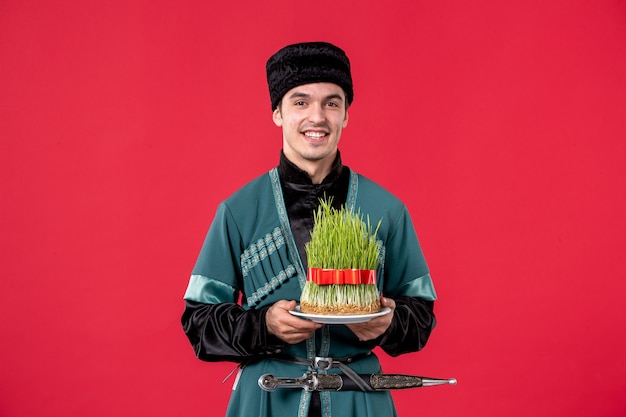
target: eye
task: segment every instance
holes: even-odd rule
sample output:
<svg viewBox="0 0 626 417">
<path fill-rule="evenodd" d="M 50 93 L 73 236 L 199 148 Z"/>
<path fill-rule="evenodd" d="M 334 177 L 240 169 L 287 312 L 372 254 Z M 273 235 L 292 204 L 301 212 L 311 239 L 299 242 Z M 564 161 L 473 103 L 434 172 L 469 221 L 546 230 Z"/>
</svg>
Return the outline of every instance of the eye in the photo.
<svg viewBox="0 0 626 417">
<path fill-rule="evenodd" d="M 300 101 L 297 101 L 293 104 L 297 106 L 302 106 L 306 104 L 303 100 L 298 100 Z"/>
<path fill-rule="evenodd" d="M 331 101 L 327 103 L 327 106 L 332 107 L 337 107 L 339 106 L 338 103 L 334 102 L 335 101 Z"/>
</svg>

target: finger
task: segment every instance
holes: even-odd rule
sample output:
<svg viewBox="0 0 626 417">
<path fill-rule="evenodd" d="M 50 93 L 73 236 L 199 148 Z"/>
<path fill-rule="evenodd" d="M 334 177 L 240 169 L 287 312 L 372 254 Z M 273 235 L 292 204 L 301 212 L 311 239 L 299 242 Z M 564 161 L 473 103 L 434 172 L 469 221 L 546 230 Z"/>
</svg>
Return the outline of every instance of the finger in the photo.
<svg viewBox="0 0 626 417">
<path fill-rule="evenodd" d="M 297 317 L 293 315 L 287 311 L 283 311 L 279 318 L 278 316 L 278 321 L 285 331 L 289 331 L 292 333 L 303 332 L 313 332 L 323 326 L 322 324 L 308 320 Z"/>
<path fill-rule="evenodd" d="M 393 311 L 396 307 L 396 304 L 394 300 L 390 298 L 385 297 L 381 297 L 381 304 L 383 307 L 387 307 L 392 309 Z"/>
<path fill-rule="evenodd" d="M 273 305 L 277 308 L 288 311 L 294 309 L 296 305 L 296 302 L 292 300 L 291 301 L 283 300 L 279 300 Z"/>
<path fill-rule="evenodd" d="M 322 327 L 322 324 L 303 319 L 291 316 L 294 318 L 289 320 L 288 324 L 295 329 L 305 332 L 311 332 L 316 330 Z"/>
</svg>

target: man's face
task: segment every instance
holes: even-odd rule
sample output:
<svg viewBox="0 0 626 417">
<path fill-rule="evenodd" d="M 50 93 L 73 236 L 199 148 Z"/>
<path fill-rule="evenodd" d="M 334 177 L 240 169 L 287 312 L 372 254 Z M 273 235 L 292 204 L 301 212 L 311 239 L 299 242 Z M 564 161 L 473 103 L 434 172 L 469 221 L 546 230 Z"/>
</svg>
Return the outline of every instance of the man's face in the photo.
<svg viewBox="0 0 626 417">
<path fill-rule="evenodd" d="M 280 106 L 273 112 L 273 120 L 277 126 L 282 127 L 283 133 L 283 151 L 288 159 L 301 168 L 315 164 L 333 163 L 342 131 L 348 122 L 346 97 L 342 88 L 332 83 L 313 83 L 298 86 L 288 91 L 283 97 Z"/>
</svg>

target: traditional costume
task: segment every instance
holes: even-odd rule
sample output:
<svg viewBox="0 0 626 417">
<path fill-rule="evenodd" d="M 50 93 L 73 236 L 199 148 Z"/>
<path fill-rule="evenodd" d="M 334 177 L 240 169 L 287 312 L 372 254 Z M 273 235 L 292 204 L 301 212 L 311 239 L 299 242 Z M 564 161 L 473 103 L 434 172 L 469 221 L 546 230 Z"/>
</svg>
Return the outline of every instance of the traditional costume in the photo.
<svg viewBox="0 0 626 417">
<path fill-rule="evenodd" d="M 185 298 L 187 306 L 183 319 L 185 330 L 199 358 L 210 361 L 226 360 L 244 364 L 231 398 L 228 416 L 277 416 L 286 413 L 303 417 L 308 413 L 309 392 L 287 391 L 265 392 L 256 384 L 259 376 L 266 373 L 285 376 L 301 376 L 307 369 L 307 365 L 289 362 L 289 358 L 303 358 L 313 361 L 315 357 L 347 358 L 348 365 L 358 373 L 380 373 L 380 365 L 375 355 L 369 353 L 377 344 L 393 356 L 423 348 L 435 322 L 431 303 L 437 297 L 407 209 L 400 201 L 375 183 L 343 166 L 339 156 L 328 180 L 319 185 L 311 184 L 307 176 L 282 156 L 280 166 L 248 184 L 220 205 L 192 274 Z M 287 345 L 267 333 L 264 316 L 268 308 L 277 300 L 298 300 L 306 278 L 306 259 L 302 256 L 307 228 L 311 224 L 314 209 L 324 195 L 333 195 L 337 205 L 344 201 L 347 208 L 360 212 L 374 221 L 383 219 L 377 235 L 381 245 L 381 266 L 377 272 L 379 288 L 385 296 L 396 300 L 397 307 L 392 325 L 384 336 L 375 341 L 361 342 L 344 325 L 326 325 L 307 341 L 296 345 Z M 395 410 L 389 392 L 323 392 L 321 396 L 322 416 L 394 416 Z M 303 216 L 290 218 L 289 212 Z M 294 235 L 291 223 L 298 225 Z M 237 304 L 240 294 L 242 306 Z"/>
</svg>

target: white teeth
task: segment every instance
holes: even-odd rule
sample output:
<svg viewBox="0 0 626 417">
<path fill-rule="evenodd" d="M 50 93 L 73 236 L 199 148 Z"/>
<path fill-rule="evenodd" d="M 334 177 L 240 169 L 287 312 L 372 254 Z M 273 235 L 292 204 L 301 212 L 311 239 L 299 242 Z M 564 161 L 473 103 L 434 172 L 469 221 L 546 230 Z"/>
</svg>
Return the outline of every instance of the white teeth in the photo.
<svg viewBox="0 0 626 417">
<path fill-rule="evenodd" d="M 305 132 L 304 134 L 309 137 L 314 138 L 321 138 L 325 136 L 327 134 L 320 132 Z"/>
</svg>

